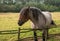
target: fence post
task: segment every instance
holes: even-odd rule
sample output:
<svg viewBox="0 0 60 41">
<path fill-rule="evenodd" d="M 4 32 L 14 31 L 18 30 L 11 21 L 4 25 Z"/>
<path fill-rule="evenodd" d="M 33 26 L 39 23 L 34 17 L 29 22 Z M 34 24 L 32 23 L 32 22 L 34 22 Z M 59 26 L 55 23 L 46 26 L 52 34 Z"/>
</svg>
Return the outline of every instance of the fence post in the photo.
<svg viewBox="0 0 60 41">
<path fill-rule="evenodd" d="M 20 41 L 20 28 L 18 28 L 18 41 Z"/>
</svg>

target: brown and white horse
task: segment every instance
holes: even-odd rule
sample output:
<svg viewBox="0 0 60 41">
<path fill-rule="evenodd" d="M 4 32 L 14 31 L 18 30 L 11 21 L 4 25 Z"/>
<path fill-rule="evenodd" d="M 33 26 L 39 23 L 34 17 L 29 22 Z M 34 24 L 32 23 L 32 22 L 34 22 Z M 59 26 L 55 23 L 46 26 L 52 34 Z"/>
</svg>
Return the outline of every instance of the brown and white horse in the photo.
<svg viewBox="0 0 60 41">
<path fill-rule="evenodd" d="M 18 25 L 21 26 L 22 25 L 30 19 L 32 22 L 32 28 L 35 29 L 41 29 L 43 33 L 42 35 L 43 37 L 43 41 L 47 41 L 48 31 L 48 30 L 50 27 L 50 25 L 54 25 L 54 23 L 52 19 L 52 17 L 50 13 L 51 12 L 46 12 L 48 11 L 44 12 L 39 9 L 35 7 L 25 7 L 21 9 L 19 18 L 18 23 Z M 34 29 L 34 35 L 36 36 L 36 33 Z M 35 40 L 37 41 L 37 39 Z M 35 37 L 35 38 L 36 38 L 37 37 Z"/>
</svg>

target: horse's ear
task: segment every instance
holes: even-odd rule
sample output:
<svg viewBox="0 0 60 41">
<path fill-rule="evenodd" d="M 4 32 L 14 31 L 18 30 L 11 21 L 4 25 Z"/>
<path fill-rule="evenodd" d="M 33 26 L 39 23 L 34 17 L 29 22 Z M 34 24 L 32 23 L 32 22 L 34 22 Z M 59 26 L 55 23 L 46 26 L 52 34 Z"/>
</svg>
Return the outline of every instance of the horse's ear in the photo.
<svg viewBox="0 0 60 41">
<path fill-rule="evenodd" d="M 30 11 L 30 6 L 28 6 L 28 11 Z"/>
<path fill-rule="evenodd" d="M 28 10 L 30 7 L 31 6 L 28 6 Z"/>
</svg>

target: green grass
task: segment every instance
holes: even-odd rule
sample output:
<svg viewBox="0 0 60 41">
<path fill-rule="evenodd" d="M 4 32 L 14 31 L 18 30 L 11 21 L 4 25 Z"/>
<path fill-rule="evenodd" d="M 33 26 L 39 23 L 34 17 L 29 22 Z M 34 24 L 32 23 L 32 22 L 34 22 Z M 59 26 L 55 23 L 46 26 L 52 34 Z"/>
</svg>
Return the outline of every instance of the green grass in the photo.
<svg viewBox="0 0 60 41">
<path fill-rule="evenodd" d="M 17 22 L 18 22 L 19 13 L 0 13 L 0 31 L 3 30 L 1 31 L 6 30 L 18 30 L 18 27 L 23 28 L 31 28 L 30 22 L 32 22 L 30 20 L 27 22 L 22 26 L 18 26 Z M 60 12 L 52 12 L 52 15 L 55 22 L 58 26 L 56 27 L 58 28 L 53 28 L 49 30 L 49 34 L 56 34 L 60 33 L 60 27 L 59 29 L 60 25 Z M 12 41 L 17 40 L 17 34 L 4 34 L 6 35 L 0 34 L 0 41 Z M 33 36 L 33 32 L 26 32 L 28 33 L 23 33 L 21 34 L 21 38 L 29 37 Z M 56 40 L 60 41 L 60 39 L 51 38 L 51 39 L 48 40 L 51 41 L 58 41 Z M 37 30 L 38 37 L 40 35 L 41 37 L 42 33 L 43 32 L 38 31 Z"/>
</svg>

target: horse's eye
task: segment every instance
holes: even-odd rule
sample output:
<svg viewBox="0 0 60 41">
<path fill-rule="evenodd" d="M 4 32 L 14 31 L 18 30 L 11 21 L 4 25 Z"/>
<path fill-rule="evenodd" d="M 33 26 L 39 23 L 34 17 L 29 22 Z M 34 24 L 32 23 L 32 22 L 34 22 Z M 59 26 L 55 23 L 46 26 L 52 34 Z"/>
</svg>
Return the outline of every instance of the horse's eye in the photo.
<svg viewBox="0 0 60 41">
<path fill-rule="evenodd" d="M 23 14 L 26 15 L 26 13 Z"/>
<path fill-rule="evenodd" d="M 24 15 L 26 16 L 28 12 L 25 12 Z"/>
</svg>

